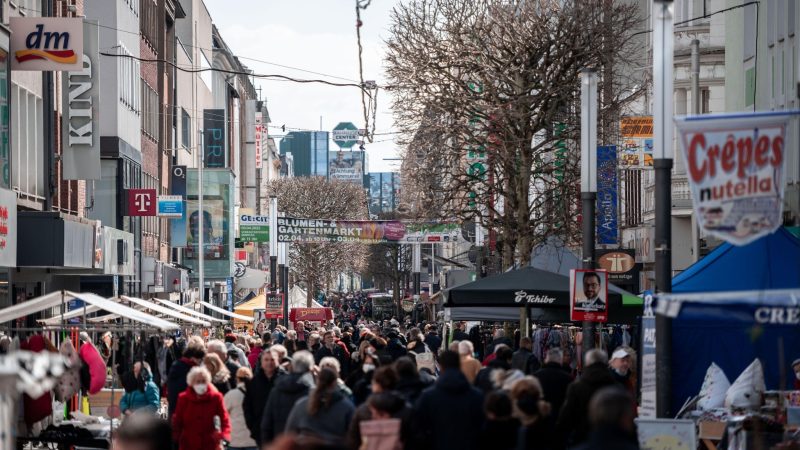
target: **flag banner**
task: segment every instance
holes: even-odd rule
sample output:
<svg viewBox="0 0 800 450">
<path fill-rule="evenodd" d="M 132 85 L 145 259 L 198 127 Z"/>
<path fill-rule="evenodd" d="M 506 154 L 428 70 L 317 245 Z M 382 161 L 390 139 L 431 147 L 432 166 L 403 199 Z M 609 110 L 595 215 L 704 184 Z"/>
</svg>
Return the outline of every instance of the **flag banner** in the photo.
<svg viewBox="0 0 800 450">
<path fill-rule="evenodd" d="M 455 242 L 461 238 L 460 229 L 457 224 L 421 224 L 405 223 L 400 221 L 330 220 L 308 219 L 285 217 L 279 217 L 277 230 L 278 242 L 318 243 L 323 242 L 354 242 L 368 244 L 393 243 L 422 243 Z"/>
<path fill-rule="evenodd" d="M 771 112 L 731 116 L 717 115 L 706 118 L 699 116 L 679 118 L 675 119 L 693 200 L 694 211 L 699 225 L 706 232 L 735 245 L 745 245 L 776 230 L 782 223 L 784 188 L 785 135 L 790 113 L 780 113 Z"/>
</svg>

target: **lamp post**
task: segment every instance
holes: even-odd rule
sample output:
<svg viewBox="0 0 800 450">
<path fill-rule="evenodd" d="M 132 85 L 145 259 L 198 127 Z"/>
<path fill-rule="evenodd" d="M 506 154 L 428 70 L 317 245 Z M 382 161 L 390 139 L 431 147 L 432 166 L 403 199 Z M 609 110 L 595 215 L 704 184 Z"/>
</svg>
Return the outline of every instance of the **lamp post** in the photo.
<svg viewBox="0 0 800 450">
<path fill-rule="evenodd" d="M 654 114 L 654 150 L 655 190 L 655 274 L 657 291 L 662 293 L 671 292 L 671 172 L 673 164 L 673 57 L 674 36 L 673 31 L 673 0 L 656 0 L 653 7 L 654 21 L 653 46 Z M 671 381 L 671 320 L 663 315 L 656 315 L 656 413 L 659 418 L 671 417 L 670 399 Z"/>
<path fill-rule="evenodd" d="M 584 269 L 593 269 L 595 262 L 595 216 L 597 185 L 597 166 L 596 162 L 597 142 L 597 72 L 593 69 L 583 69 L 581 73 L 581 185 L 583 246 L 582 265 Z M 582 324 L 583 349 L 584 354 L 594 347 L 594 323 L 585 320 Z"/>
<path fill-rule="evenodd" d="M 278 205 L 276 196 L 272 195 L 270 198 L 269 215 L 270 231 L 269 235 L 270 241 L 269 251 L 270 257 L 270 284 L 269 289 L 272 290 L 276 289 L 277 277 L 278 244 L 277 233 Z"/>
<path fill-rule="evenodd" d="M 197 188 L 198 196 L 198 244 L 199 298 L 200 302 L 205 301 L 205 287 L 204 264 L 204 214 L 203 199 L 204 167 L 205 163 L 204 152 L 204 131 L 198 128 L 198 134 L 199 144 L 196 152 L 197 156 L 198 172 L 198 184 Z"/>
</svg>

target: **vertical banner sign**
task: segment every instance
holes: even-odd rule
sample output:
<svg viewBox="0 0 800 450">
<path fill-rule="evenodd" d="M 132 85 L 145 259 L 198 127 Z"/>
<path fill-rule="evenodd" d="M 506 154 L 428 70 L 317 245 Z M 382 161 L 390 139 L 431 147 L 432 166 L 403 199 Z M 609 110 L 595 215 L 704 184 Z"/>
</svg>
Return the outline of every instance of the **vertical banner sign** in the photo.
<svg viewBox="0 0 800 450">
<path fill-rule="evenodd" d="M 66 107 L 62 119 L 62 134 L 63 152 L 62 156 L 63 178 L 67 180 L 97 180 L 101 179 L 100 156 L 100 138 L 99 115 L 100 102 L 99 98 L 100 88 L 98 75 L 99 63 L 99 30 L 97 21 L 83 21 L 83 49 L 79 57 L 82 62 L 82 70 L 69 72 L 63 77 L 62 102 Z"/>
<path fill-rule="evenodd" d="M 10 48 L 13 55 L 11 62 L 11 71 L 80 71 L 84 68 L 81 56 L 84 50 L 83 39 L 83 19 L 77 18 L 11 17 L 10 22 L 11 33 L 10 42 Z"/>
<path fill-rule="evenodd" d="M 205 167 L 210 168 L 221 168 L 226 167 L 226 132 L 225 109 L 205 109 L 203 122 L 204 132 L 204 155 Z"/>
<path fill-rule="evenodd" d="M 617 146 L 599 146 L 597 150 L 597 226 L 597 243 L 601 245 L 615 245 L 618 241 L 618 188 L 617 165 Z"/>
<path fill-rule="evenodd" d="M 735 245 L 744 245 L 773 232 L 783 224 L 785 137 L 789 114 L 770 112 L 768 113 L 724 116 L 681 118 L 675 120 L 680 136 L 679 140 L 685 160 L 693 201 L 694 210 L 699 226 L 708 233 Z"/>
<path fill-rule="evenodd" d="M 642 338 L 641 349 L 642 353 L 641 382 L 641 401 L 639 411 L 639 417 L 644 418 L 656 418 L 656 330 L 655 317 L 642 317 Z"/>
<path fill-rule="evenodd" d="M 187 245 L 186 220 L 186 212 L 184 207 L 181 217 L 169 221 L 170 227 L 170 243 L 171 247 L 184 247 Z M 170 183 L 172 195 L 186 197 L 186 166 L 173 166 L 171 170 L 171 176 Z"/>
<path fill-rule="evenodd" d="M 262 148 L 263 118 L 261 112 L 256 112 L 255 115 L 255 169 L 262 169 L 263 159 Z"/>
<path fill-rule="evenodd" d="M 579 269 L 570 269 L 570 309 L 572 321 L 578 321 L 599 322 L 603 323 L 608 321 L 608 274 L 605 270 Z"/>
</svg>

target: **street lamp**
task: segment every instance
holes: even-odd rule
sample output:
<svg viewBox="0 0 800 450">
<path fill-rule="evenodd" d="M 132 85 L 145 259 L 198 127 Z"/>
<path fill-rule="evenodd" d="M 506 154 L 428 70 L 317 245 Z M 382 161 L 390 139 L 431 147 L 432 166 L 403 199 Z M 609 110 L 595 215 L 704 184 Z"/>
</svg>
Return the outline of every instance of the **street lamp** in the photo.
<svg viewBox="0 0 800 450">
<path fill-rule="evenodd" d="M 278 205 L 276 196 L 272 195 L 270 198 L 269 216 L 270 228 L 269 232 L 270 244 L 269 253 L 270 251 L 270 290 L 274 290 L 276 288 L 277 276 L 278 242 L 277 235 Z"/>
<path fill-rule="evenodd" d="M 656 0 L 653 6 L 654 22 L 653 45 L 654 115 L 654 147 L 655 195 L 655 274 L 657 291 L 662 293 L 671 292 L 671 172 L 673 165 L 673 47 L 674 40 L 673 25 L 673 0 Z M 663 315 L 656 315 L 656 413 L 659 418 L 671 417 L 670 399 L 671 381 L 671 320 Z"/>
<path fill-rule="evenodd" d="M 583 246 L 582 265 L 584 269 L 593 269 L 595 258 L 595 211 L 597 187 L 597 165 L 596 161 L 597 147 L 597 72 L 593 69 L 583 69 L 581 73 L 581 185 Z M 594 323 L 585 320 L 582 324 L 583 346 L 583 353 L 585 354 L 594 347 Z"/>
</svg>

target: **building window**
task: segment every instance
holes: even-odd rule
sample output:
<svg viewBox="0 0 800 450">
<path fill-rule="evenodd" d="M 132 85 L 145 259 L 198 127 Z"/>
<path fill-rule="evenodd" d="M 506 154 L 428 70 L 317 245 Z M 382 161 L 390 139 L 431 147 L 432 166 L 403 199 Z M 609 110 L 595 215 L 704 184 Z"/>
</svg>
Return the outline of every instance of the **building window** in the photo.
<svg viewBox="0 0 800 450">
<path fill-rule="evenodd" d="M 160 113 L 159 109 L 158 96 L 157 92 L 146 83 L 144 79 L 141 79 L 141 91 L 144 98 L 142 100 L 142 112 L 141 116 L 142 132 L 152 140 L 158 143 L 158 128 Z"/>
<path fill-rule="evenodd" d="M 43 134 L 41 118 L 42 114 L 42 99 L 26 89 L 14 83 L 11 102 L 11 124 L 13 128 L 12 151 L 12 186 L 24 194 L 39 197 L 43 197 L 43 145 L 42 138 Z"/>
<path fill-rule="evenodd" d="M 705 89 L 701 91 L 701 113 L 705 114 L 711 112 L 710 107 L 710 89 Z"/>
<path fill-rule="evenodd" d="M 118 57 L 118 76 L 119 100 L 134 113 L 139 114 L 140 110 L 140 63 L 129 56 L 133 56 L 131 52 L 120 42 L 118 48 L 119 55 L 126 55 Z"/>
<path fill-rule="evenodd" d="M 743 55 L 744 60 L 746 60 L 754 57 L 756 53 L 756 43 L 755 45 L 756 37 L 756 10 L 759 5 L 753 4 L 743 8 L 744 10 L 743 16 L 744 20 L 743 27 L 743 40 L 744 44 Z"/>
<path fill-rule="evenodd" d="M 189 115 L 185 109 L 181 108 L 181 127 L 182 145 L 185 149 L 189 149 L 191 145 L 190 138 L 190 128 L 191 120 Z"/>
</svg>

